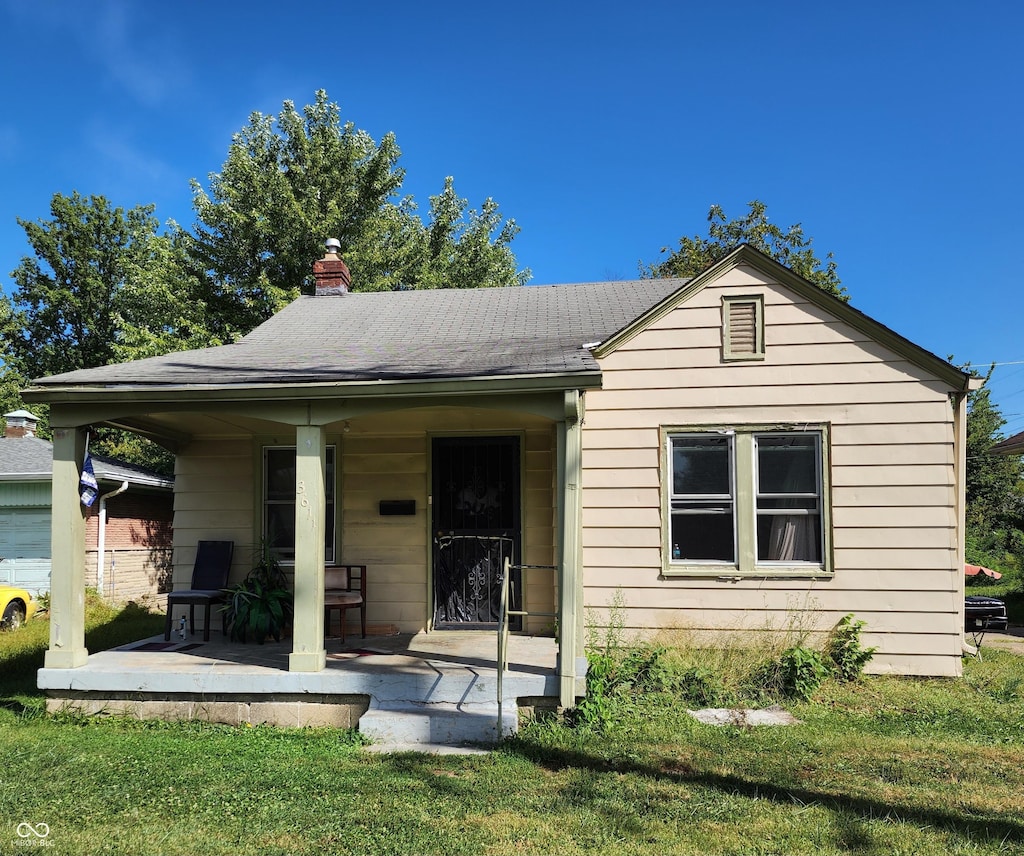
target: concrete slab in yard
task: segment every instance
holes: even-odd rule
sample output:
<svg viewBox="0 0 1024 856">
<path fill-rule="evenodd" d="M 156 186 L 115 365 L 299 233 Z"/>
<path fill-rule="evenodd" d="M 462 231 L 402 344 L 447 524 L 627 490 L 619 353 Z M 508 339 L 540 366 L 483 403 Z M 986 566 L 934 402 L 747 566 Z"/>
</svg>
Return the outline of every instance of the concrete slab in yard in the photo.
<svg viewBox="0 0 1024 856">
<path fill-rule="evenodd" d="M 687 712 L 699 721 L 706 724 L 719 726 L 730 725 L 745 727 L 768 725 L 795 725 L 801 723 L 787 711 L 777 707 L 762 709 L 705 709 Z"/>
</svg>

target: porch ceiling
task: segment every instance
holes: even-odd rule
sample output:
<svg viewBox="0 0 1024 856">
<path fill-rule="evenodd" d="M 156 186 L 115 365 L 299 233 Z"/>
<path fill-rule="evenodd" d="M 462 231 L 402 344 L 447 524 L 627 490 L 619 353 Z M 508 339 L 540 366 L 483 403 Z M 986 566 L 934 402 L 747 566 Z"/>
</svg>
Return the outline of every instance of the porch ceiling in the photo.
<svg viewBox="0 0 1024 856">
<path fill-rule="evenodd" d="M 521 428 L 535 428 L 550 425 L 553 417 L 510 407 L 469 407 L 462 405 L 437 405 L 421 404 L 417 406 L 397 406 L 372 413 L 354 413 L 346 418 L 339 418 L 322 424 L 328 433 L 342 433 L 380 435 L 394 433 L 399 423 L 403 431 L 430 431 L 450 428 L 454 413 L 458 413 L 458 420 L 471 426 L 478 423 L 489 426 L 496 420 Z M 266 418 L 227 410 L 215 412 L 180 411 L 150 413 L 141 417 L 111 418 L 105 422 L 139 433 L 179 440 L 182 446 L 192 437 L 267 436 L 293 431 L 295 423 L 290 412 L 285 412 L 275 419 L 270 413 Z"/>
</svg>

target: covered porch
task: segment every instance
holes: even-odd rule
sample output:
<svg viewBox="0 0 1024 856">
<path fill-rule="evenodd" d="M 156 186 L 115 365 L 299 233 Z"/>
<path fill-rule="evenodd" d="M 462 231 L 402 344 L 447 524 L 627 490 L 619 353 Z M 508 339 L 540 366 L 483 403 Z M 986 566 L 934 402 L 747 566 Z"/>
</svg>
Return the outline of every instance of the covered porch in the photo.
<svg viewBox="0 0 1024 856">
<path fill-rule="evenodd" d="M 74 710 L 89 714 L 290 727 L 358 727 L 372 739 L 407 743 L 488 742 L 498 738 L 499 710 L 503 735 L 513 732 L 518 715 L 557 704 L 559 681 L 556 671 L 557 647 L 552 637 L 512 636 L 499 695 L 496 634 L 485 631 L 441 631 L 413 634 L 383 633 L 373 627 L 367 639 L 327 639 L 325 668 L 312 674 L 290 671 L 291 639 L 258 645 L 231 643 L 214 634 L 206 644 L 200 635 L 165 642 L 162 635 L 89 656 L 85 664 L 73 670 L 45 668 L 39 672 L 39 685 L 47 694 L 50 711 Z"/>
<path fill-rule="evenodd" d="M 472 619 L 456 630 L 440 608 L 437 583 L 438 547 L 451 533 L 438 531 L 437 492 L 465 493 L 466 484 L 444 485 L 435 472 L 438 446 L 500 438 L 515 451 L 515 561 L 552 567 L 521 585 L 519 605 L 530 612 L 513 638 L 507 699 L 540 699 L 569 708 L 583 692 L 582 616 L 579 604 L 579 515 L 581 391 L 558 388 L 490 390 L 484 395 L 439 395 L 436 387 L 416 393 L 375 387 L 341 400 L 335 388 L 316 398 L 279 388 L 239 400 L 197 391 L 142 392 L 143 402 L 101 395 L 103 402 L 52 403 L 54 446 L 54 559 L 51 642 L 39 680 L 57 708 L 68 704 L 93 711 L 130 710 L 148 715 L 161 710 L 170 718 L 212 717 L 220 721 L 355 725 L 368 712 L 403 700 L 389 695 L 389 687 L 416 704 L 464 704 L 486 697 L 495 704 L 496 630 L 480 630 Z M 176 452 L 174 588 L 188 588 L 197 541 L 223 538 L 236 543 L 230 583 L 243 579 L 267 535 L 266 449 L 294 448 L 294 492 L 289 501 L 272 509 L 279 521 L 284 506 L 295 533 L 287 570 L 294 594 L 294 619 L 290 639 L 262 646 L 224 644 L 216 616 L 209 644 L 198 633 L 183 644 L 164 647 L 162 638 L 131 648 L 89 656 L 84 644 L 84 546 L 78 489 L 88 425 L 120 425 L 154 438 Z M 327 635 L 324 619 L 324 568 L 335 563 L 367 565 L 369 622 L 396 626 L 406 647 L 371 636 L 364 641 L 350 621 L 346 649 Z M 385 515 L 384 504 L 396 500 L 407 514 Z"/>
</svg>

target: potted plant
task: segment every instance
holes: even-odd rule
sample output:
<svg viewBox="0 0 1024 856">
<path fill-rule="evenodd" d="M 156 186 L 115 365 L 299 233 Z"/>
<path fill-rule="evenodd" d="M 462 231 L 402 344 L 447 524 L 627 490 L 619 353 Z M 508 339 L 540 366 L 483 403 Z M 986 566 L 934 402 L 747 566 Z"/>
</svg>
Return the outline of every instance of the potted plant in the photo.
<svg viewBox="0 0 1024 856">
<path fill-rule="evenodd" d="M 262 544 L 260 559 L 242 582 L 225 590 L 228 601 L 223 608 L 225 613 L 225 625 L 229 630 L 231 639 L 246 643 L 250 633 L 257 643 L 263 644 L 268 636 L 279 642 L 284 629 L 291 624 L 293 612 L 293 597 L 278 560 L 267 544 Z"/>
</svg>

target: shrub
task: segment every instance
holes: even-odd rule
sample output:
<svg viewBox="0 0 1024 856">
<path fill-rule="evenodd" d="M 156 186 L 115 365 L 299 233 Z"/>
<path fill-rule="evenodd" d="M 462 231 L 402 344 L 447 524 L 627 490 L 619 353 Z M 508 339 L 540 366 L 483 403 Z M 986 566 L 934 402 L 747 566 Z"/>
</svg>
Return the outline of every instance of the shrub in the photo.
<svg viewBox="0 0 1024 856">
<path fill-rule="evenodd" d="M 680 701 L 691 707 L 708 707 L 727 706 L 734 703 L 735 697 L 727 688 L 721 676 L 705 666 L 695 665 L 686 668 L 676 677 L 675 681 Z"/>
<path fill-rule="evenodd" d="M 859 677 L 865 666 L 872 658 L 876 647 L 866 648 L 861 644 L 860 634 L 864 625 L 863 621 L 853 621 L 853 614 L 848 614 L 839 620 L 827 639 L 824 652 L 834 677 L 841 681 L 852 681 Z"/>
<path fill-rule="evenodd" d="M 757 671 L 754 678 L 756 686 L 770 694 L 803 701 L 808 701 L 830 673 L 821 653 L 801 645 L 797 645 L 787 649 L 776 659 L 763 664 Z"/>
<path fill-rule="evenodd" d="M 602 730 L 612 725 L 623 706 L 631 705 L 635 691 L 657 692 L 668 689 L 674 685 L 672 671 L 667 661 L 665 648 L 644 643 L 628 644 L 625 638 L 625 606 L 621 590 L 617 590 L 610 604 L 605 622 L 600 626 L 592 615 L 588 616 L 586 653 L 588 661 L 587 682 L 587 694 L 567 717 L 568 724 Z"/>
</svg>

